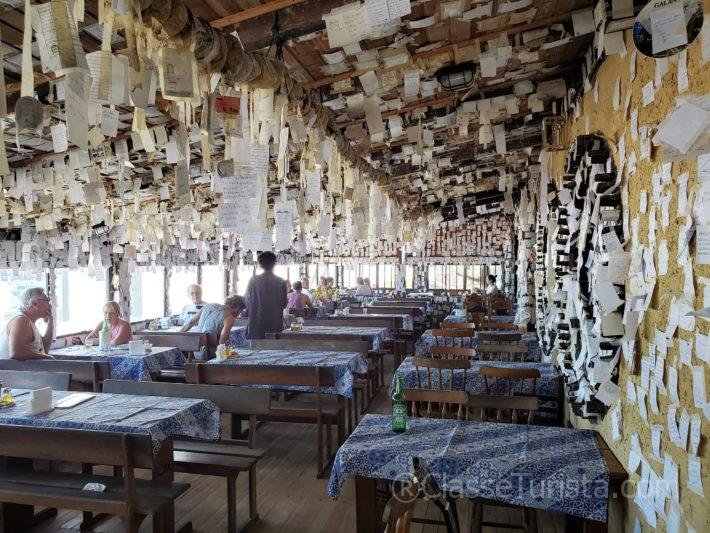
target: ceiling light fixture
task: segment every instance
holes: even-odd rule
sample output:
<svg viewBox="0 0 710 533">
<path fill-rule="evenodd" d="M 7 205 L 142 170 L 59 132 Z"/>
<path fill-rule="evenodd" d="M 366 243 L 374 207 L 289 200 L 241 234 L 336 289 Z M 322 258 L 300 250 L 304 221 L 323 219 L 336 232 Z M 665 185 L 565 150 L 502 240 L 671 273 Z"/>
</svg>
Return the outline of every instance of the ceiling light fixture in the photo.
<svg viewBox="0 0 710 533">
<path fill-rule="evenodd" d="M 443 67 L 436 71 L 435 76 L 439 83 L 445 90 L 454 91 L 470 88 L 473 83 L 475 71 L 475 64 L 471 62 L 466 62 L 459 64 Z"/>
</svg>

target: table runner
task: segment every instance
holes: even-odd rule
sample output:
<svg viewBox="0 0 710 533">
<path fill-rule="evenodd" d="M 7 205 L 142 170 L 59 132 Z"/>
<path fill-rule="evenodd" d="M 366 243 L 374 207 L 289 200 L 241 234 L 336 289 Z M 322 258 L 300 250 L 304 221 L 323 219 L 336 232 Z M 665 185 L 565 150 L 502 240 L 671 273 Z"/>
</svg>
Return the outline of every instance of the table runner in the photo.
<svg viewBox="0 0 710 533">
<path fill-rule="evenodd" d="M 426 461 L 429 470 L 444 491 L 459 493 L 465 497 L 481 497 L 512 504 L 550 510 L 599 521 L 606 521 L 608 498 L 609 474 L 604 460 L 598 448 L 594 431 L 542 426 L 418 418 L 408 418 L 406 433 L 397 434 L 391 431 L 391 417 L 367 414 L 337 452 L 327 489 L 329 498 L 337 499 L 345 479 L 354 475 L 391 480 L 408 480 L 413 457 L 417 456 Z"/>
<path fill-rule="evenodd" d="M 77 345 L 58 349 L 50 350 L 49 354 L 56 359 L 73 360 L 108 361 L 110 374 L 113 379 L 118 379 L 136 381 L 151 381 L 151 373 L 156 373 L 160 370 L 174 366 L 183 366 L 186 361 L 185 354 L 173 347 L 153 347 L 151 353 L 143 355 L 129 355 L 127 345 L 115 346 L 108 352 L 102 352 L 99 347 L 88 347 L 81 345 Z"/>
<path fill-rule="evenodd" d="M 26 414 L 30 391 L 14 390 L 15 406 L 0 409 L 0 424 L 52 428 L 118 432 L 149 435 L 153 443 L 153 452 L 157 453 L 165 439 L 177 436 L 210 439 L 218 439 L 220 434 L 220 411 L 215 404 L 207 400 L 150 396 L 141 396 L 97 393 L 94 398 L 71 408 L 59 409 L 35 415 Z M 65 391 L 53 391 L 53 404 L 63 397 L 73 393 Z"/>
<path fill-rule="evenodd" d="M 233 365 L 297 366 L 310 367 L 333 367 L 335 386 L 325 388 L 322 392 L 329 394 L 336 394 L 348 398 L 353 398 L 354 374 L 363 374 L 367 372 L 368 365 L 366 360 L 361 354 L 354 352 L 312 351 L 279 350 L 238 350 L 238 357 L 220 361 L 215 359 L 208 361 L 208 364 Z M 316 392 L 314 387 L 278 386 L 278 390 L 284 390 L 306 392 Z"/>
</svg>

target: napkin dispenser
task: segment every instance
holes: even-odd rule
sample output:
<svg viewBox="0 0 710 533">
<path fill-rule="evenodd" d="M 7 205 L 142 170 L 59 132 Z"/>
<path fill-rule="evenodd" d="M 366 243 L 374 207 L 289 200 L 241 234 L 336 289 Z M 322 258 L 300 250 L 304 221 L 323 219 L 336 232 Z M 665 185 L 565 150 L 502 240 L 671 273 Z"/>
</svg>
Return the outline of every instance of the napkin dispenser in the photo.
<svg viewBox="0 0 710 533">
<path fill-rule="evenodd" d="M 28 406 L 28 414 L 34 415 L 53 410 L 52 409 L 52 390 L 49 386 L 41 389 L 31 391 Z"/>
<path fill-rule="evenodd" d="M 128 342 L 129 355 L 146 355 L 146 348 L 144 340 L 132 340 Z"/>
</svg>

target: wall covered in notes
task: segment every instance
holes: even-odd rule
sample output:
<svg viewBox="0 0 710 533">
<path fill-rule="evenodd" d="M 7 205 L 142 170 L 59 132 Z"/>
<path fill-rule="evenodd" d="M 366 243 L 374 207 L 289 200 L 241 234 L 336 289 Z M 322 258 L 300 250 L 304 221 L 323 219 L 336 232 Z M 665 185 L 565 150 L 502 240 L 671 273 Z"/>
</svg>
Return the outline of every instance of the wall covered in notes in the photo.
<svg viewBox="0 0 710 533">
<path fill-rule="evenodd" d="M 634 531 L 638 521 L 643 531 L 710 531 L 710 515 L 701 491 L 710 491 L 710 453 L 707 397 L 710 355 L 710 322 L 705 318 L 685 316 L 688 311 L 706 308 L 710 299 L 710 266 L 698 247 L 710 230 L 707 169 L 699 175 L 699 167 L 709 161 L 696 153 L 669 162 L 665 152 L 650 142 L 660 125 L 676 107 L 677 99 L 710 95 L 707 49 L 698 38 L 685 52 L 660 61 L 636 54 L 629 30 L 625 33 L 626 53 L 610 55 L 600 68 L 576 110 L 572 111 L 565 131 L 568 141 L 585 134 L 602 134 L 614 149 L 615 168 L 621 168 L 627 251 L 647 246 L 642 274 L 632 260 L 626 286 L 627 308 L 636 283 L 642 276 L 652 295 L 638 304 L 642 311 L 634 346 L 620 362 L 620 393 L 599 425 L 569 414 L 572 425 L 598 429 L 627 470 L 636 487 L 648 481 L 657 497 L 632 496 L 610 509 L 610 530 Z M 549 178 L 561 186 L 567 151 L 555 152 L 548 162 Z M 687 242 L 688 228 L 694 226 L 701 235 Z M 685 135 L 686 131 L 670 131 L 669 135 Z M 686 121 L 682 130 L 694 127 Z M 660 489 L 664 480 L 667 491 Z"/>
</svg>

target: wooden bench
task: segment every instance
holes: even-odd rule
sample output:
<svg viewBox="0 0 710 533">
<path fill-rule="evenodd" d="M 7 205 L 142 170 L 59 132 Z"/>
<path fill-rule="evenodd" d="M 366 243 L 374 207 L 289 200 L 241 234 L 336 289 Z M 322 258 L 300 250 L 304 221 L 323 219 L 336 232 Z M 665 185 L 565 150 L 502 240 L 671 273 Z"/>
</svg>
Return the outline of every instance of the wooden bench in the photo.
<svg viewBox="0 0 710 533">
<path fill-rule="evenodd" d="M 135 338 L 144 340 L 149 342 L 155 346 L 162 347 L 172 347 L 186 353 L 188 362 L 195 360 L 195 352 L 199 352 L 208 342 L 206 334 L 203 333 L 191 332 L 180 333 L 176 332 L 157 332 L 148 334 L 141 333 Z M 183 368 L 179 367 L 172 367 L 159 370 L 152 376 L 153 380 L 177 383 L 185 383 L 185 372 Z"/>
<path fill-rule="evenodd" d="M 249 520 L 241 529 L 244 529 L 258 520 L 256 480 L 256 466 L 258 459 L 262 457 L 264 452 L 253 448 L 255 441 L 256 416 L 269 414 L 270 408 L 270 393 L 268 389 L 246 388 L 221 385 L 209 385 L 107 380 L 104 384 L 104 392 L 122 394 L 186 398 L 197 398 L 210 400 L 217 405 L 222 413 L 244 415 L 249 416 L 249 440 L 245 442 L 229 439 L 216 441 L 193 439 L 175 439 L 173 443 L 173 465 L 176 472 L 223 477 L 227 479 L 228 525 L 229 533 L 237 532 L 236 495 L 236 483 L 239 473 L 248 472 Z M 232 437 L 237 433 L 240 427 L 235 427 L 235 423 L 240 424 L 242 418 L 232 417 Z"/>
<path fill-rule="evenodd" d="M 68 391 L 71 379 L 71 374 L 62 372 L 41 372 L 18 370 L 0 370 L 0 382 L 5 386 L 18 389 L 37 389 L 49 387 L 53 390 L 64 391 Z"/>
<path fill-rule="evenodd" d="M 12 370 L 34 372 L 66 373 L 71 375 L 69 390 L 90 390 L 94 392 L 100 392 L 102 382 L 110 377 L 109 364 L 104 361 L 85 361 L 63 360 L 26 360 L 0 359 L 0 370 Z"/>
<path fill-rule="evenodd" d="M 273 339 L 251 340 L 250 347 L 256 349 L 281 350 L 310 350 L 360 353 L 363 357 L 368 358 L 368 341 L 356 341 L 334 340 L 291 339 L 286 338 L 282 339 Z M 357 374 L 353 387 L 353 399 L 347 401 L 348 419 L 348 432 L 351 432 L 358 422 L 358 397 L 360 401 L 360 413 L 364 414 L 371 401 L 374 388 L 372 372 L 366 374 Z"/>
<path fill-rule="evenodd" d="M 78 458 L 85 463 L 121 467 L 124 477 L 33 470 L 29 468 L 9 468 L 0 470 L 0 503 L 52 507 L 120 516 L 125 532 L 137 532 L 142 521 L 147 515 L 154 515 L 154 530 L 167 533 L 172 527 L 171 520 L 158 520 L 158 514 L 172 510 L 174 500 L 189 488 L 189 484 L 161 481 L 135 480 L 134 468 L 157 469 L 149 435 L 136 435 L 121 433 L 0 425 L 0 438 L 3 456 L 33 460 L 75 462 Z M 87 483 L 99 483 L 106 486 L 106 490 L 101 492 L 83 489 Z"/>
<path fill-rule="evenodd" d="M 338 447 L 345 439 L 345 410 L 341 397 L 337 398 L 337 403 L 324 402 L 322 389 L 336 385 L 333 368 L 313 367 L 250 365 L 220 365 L 191 363 L 186 366 L 187 383 L 197 383 L 231 385 L 255 385 L 311 387 L 315 389 L 316 402 L 312 403 L 280 402 L 271 404 L 268 414 L 258 415 L 256 420 L 297 423 L 311 423 L 316 424 L 318 477 L 324 477 L 327 468 L 332 460 L 332 437 L 331 428 L 334 424 L 337 428 L 337 439 Z M 323 429 L 324 425 L 326 429 L 326 448 L 329 462 L 325 466 L 323 460 Z"/>
</svg>

